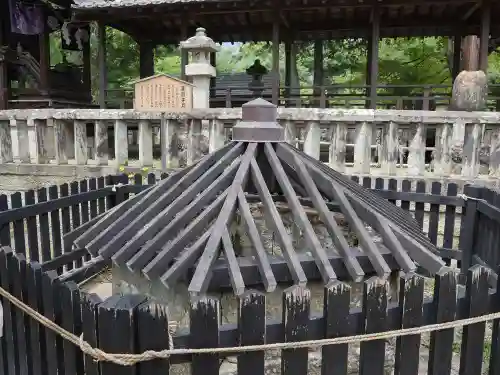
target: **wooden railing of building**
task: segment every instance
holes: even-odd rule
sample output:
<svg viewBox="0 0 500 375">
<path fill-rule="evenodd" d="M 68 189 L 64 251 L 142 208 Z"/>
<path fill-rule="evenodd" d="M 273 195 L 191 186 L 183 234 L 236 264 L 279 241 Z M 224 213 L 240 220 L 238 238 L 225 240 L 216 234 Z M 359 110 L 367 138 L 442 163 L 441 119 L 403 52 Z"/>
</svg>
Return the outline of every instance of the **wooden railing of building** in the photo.
<svg viewBox="0 0 500 375">
<path fill-rule="evenodd" d="M 299 88 L 282 86 L 280 90 L 280 106 L 295 108 L 370 108 L 369 85 L 333 85 L 320 87 L 308 86 L 303 86 Z M 379 85 L 377 89 L 377 98 L 376 109 L 443 110 L 450 104 L 452 85 Z M 239 107 L 244 103 L 253 98 L 252 92 L 245 86 L 225 86 L 221 88 L 215 87 L 211 89 L 210 104 L 212 108 L 228 108 Z M 107 89 L 106 94 L 107 108 L 126 109 L 133 107 L 133 88 L 124 88 L 122 89 Z M 488 98 L 488 109 L 495 111 L 500 110 L 500 84 L 492 84 Z M 263 90 L 263 99 L 271 100 L 271 87 Z"/>
</svg>

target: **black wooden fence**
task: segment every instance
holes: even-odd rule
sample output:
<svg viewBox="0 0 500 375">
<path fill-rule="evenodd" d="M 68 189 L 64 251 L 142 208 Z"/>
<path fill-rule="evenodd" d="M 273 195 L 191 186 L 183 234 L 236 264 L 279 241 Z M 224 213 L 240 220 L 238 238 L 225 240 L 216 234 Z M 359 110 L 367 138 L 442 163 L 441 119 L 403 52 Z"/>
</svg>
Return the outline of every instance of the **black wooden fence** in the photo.
<svg viewBox="0 0 500 375">
<path fill-rule="evenodd" d="M 173 336 L 173 347 L 181 348 L 225 347 L 329 338 L 413 327 L 479 315 L 500 310 L 500 293 L 489 287 L 497 265 L 497 238 L 500 234 L 497 193 L 483 188 L 467 187 L 464 192 L 466 197 L 458 197 L 456 184 L 447 185 L 447 197 L 425 193 L 425 182 L 418 182 L 416 192 L 411 191 L 409 182 L 403 182 L 402 191 L 396 191 L 394 179 L 389 181 L 388 189 L 382 190 L 384 180 L 376 179 L 375 188 L 389 200 L 406 209 L 413 209 L 418 222 L 424 223 L 425 204 L 430 204 L 428 216 L 430 238 L 435 244 L 442 235 L 442 253 L 450 259 L 461 259 L 463 265 L 472 266 L 465 274 L 465 289 L 458 286 L 459 276 L 450 269 L 434 277 L 433 298 L 424 298 L 425 278 L 415 275 L 401 277 L 399 298 L 389 302 L 388 284 L 375 277 L 364 282 L 362 308 L 350 307 L 350 288 L 340 281 L 324 287 L 323 313 L 311 315 L 311 295 L 307 288 L 293 286 L 283 292 L 283 315 L 280 321 L 266 320 L 266 296 L 256 291 L 249 291 L 239 299 L 238 324 L 220 324 L 220 300 L 206 295 L 192 300 L 189 312 L 190 328 Z M 20 193 L 10 199 L 1 196 L 0 231 L 0 287 L 66 329 L 80 335 L 93 346 L 112 353 L 140 353 L 148 349 L 157 350 L 169 348 L 168 309 L 141 295 L 115 295 L 102 302 L 97 296 L 81 293 L 75 281 L 85 277 L 69 277 L 93 262 L 85 253 L 63 248 L 62 235 L 142 189 L 142 176 L 136 178 L 138 184 L 115 189 L 103 186 L 128 181 L 126 176 L 110 176 L 102 179 L 74 183 L 68 186 L 39 190 L 36 203 L 32 191 L 24 192 L 25 206 L 19 204 Z M 4 311 L 4 335 L 0 342 L 0 373 L 12 375 L 98 374 L 103 375 L 135 374 L 140 375 L 168 374 L 173 364 L 190 363 L 192 375 L 219 374 L 221 360 L 231 354 L 176 355 L 127 367 L 92 360 L 75 347 L 21 312 L 5 299 L 1 298 Z M 431 333 L 429 349 L 428 373 L 434 375 L 450 375 L 454 356 L 460 357 L 460 374 L 478 375 L 488 366 L 490 375 L 500 374 L 499 321 L 494 321 L 490 338 L 485 339 L 485 323 L 477 323 L 464 328 L 460 346 L 454 344 L 454 329 Z M 397 338 L 394 370 L 396 375 L 419 374 L 420 335 Z M 386 340 L 377 340 L 360 345 L 359 374 L 382 375 L 386 370 L 385 362 Z M 321 374 L 346 374 L 349 360 L 347 344 L 322 347 Z M 305 375 L 308 371 L 309 349 L 285 349 L 281 354 L 281 370 L 283 374 Z M 236 373 L 251 375 L 265 374 L 268 363 L 264 351 L 237 354 Z M 459 252 L 453 245 L 457 209 L 463 212 Z M 444 206 L 444 230 L 439 231 L 441 206 Z M 433 183 L 430 192 L 441 192 L 442 185 Z M 87 268 L 86 276 L 97 270 Z M 490 355 L 483 359 L 486 346 Z M 366 186 L 372 182 L 366 179 L 361 182 Z M 148 183 L 154 183 L 150 175 Z"/>
</svg>

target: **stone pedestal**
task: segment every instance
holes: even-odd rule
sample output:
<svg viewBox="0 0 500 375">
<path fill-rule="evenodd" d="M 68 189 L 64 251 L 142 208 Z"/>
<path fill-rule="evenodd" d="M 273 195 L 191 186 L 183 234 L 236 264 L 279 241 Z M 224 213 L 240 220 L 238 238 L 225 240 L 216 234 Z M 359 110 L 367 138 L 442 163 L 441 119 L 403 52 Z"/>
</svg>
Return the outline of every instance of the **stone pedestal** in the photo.
<svg viewBox="0 0 500 375">
<path fill-rule="evenodd" d="M 189 55 L 189 63 L 185 68 L 185 75 L 190 78 L 194 86 L 193 91 L 193 108 L 209 108 L 210 88 L 210 79 L 216 76 L 216 70 L 210 63 L 210 54 L 219 51 L 219 48 L 213 40 L 206 36 L 206 32 L 204 28 L 198 28 L 194 36 L 180 43 L 181 50 L 187 51 Z"/>
</svg>

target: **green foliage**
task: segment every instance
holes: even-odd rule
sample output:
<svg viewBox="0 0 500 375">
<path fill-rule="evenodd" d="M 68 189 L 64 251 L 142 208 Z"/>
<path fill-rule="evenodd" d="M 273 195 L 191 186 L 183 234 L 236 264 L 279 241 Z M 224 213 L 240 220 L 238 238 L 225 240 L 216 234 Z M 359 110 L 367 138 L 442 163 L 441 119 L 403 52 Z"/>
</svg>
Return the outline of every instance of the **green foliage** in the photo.
<svg viewBox="0 0 500 375">
<path fill-rule="evenodd" d="M 399 85 L 412 84 L 439 84 L 450 83 L 451 79 L 451 67 L 448 66 L 447 47 L 447 39 L 443 38 L 397 38 L 395 39 L 383 39 L 380 50 L 379 49 L 380 81 L 389 84 Z"/>
<path fill-rule="evenodd" d="M 383 39 L 380 44 L 379 55 L 379 83 L 394 85 L 451 84 L 451 71 L 448 39 L 443 37 L 428 37 L 426 38 L 407 38 Z M 344 40 L 324 41 L 324 85 L 364 84 L 366 79 L 366 40 L 362 39 L 349 38 Z M 108 82 L 109 88 L 124 88 L 139 77 L 139 56 L 137 43 L 129 36 L 115 29 L 107 28 L 107 50 Z M 217 56 L 217 72 L 222 73 L 244 72 L 258 58 L 263 66 L 270 70 L 272 65 L 271 43 L 261 42 L 241 44 L 224 44 Z M 313 85 L 314 69 L 314 43 L 296 43 L 297 52 L 297 71 L 299 80 L 302 86 L 309 86 Z M 155 53 L 155 71 L 172 75 L 180 75 L 180 55 L 177 46 L 157 46 Z M 91 32 L 92 82 L 95 91 L 98 86 L 97 43 L 95 30 Z M 64 60 L 60 51 L 60 33 L 53 33 L 51 37 L 51 63 L 54 65 Z M 500 57 L 495 51 L 490 55 L 489 76 L 490 82 L 497 82 L 500 78 Z M 280 71 L 283 84 L 285 75 L 285 53 L 283 43 L 280 47 Z M 409 95 L 412 89 L 391 90 L 394 95 Z M 65 52 L 66 60 L 73 63 L 73 53 Z"/>
</svg>

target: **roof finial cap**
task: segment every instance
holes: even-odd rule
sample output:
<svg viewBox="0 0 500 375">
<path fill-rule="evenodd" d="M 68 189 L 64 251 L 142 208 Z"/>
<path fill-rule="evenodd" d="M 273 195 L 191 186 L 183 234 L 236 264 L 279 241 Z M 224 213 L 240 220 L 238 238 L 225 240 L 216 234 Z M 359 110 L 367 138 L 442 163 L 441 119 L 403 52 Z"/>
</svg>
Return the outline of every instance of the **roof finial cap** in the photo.
<svg viewBox="0 0 500 375">
<path fill-rule="evenodd" d="M 277 106 L 261 98 L 257 98 L 242 105 L 242 120 L 245 121 L 268 122 L 276 122 L 278 117 Z"/>
<path fill-rule="evenodd" d="M 278 113 L 277 106 L 261 98 L 257 98 L 242 105 L 242 121 L 233 127 L 233 140 L 237 141 L 258 142 L 284 142 L 284 128 L 277 123 Z"/>
</svg>

